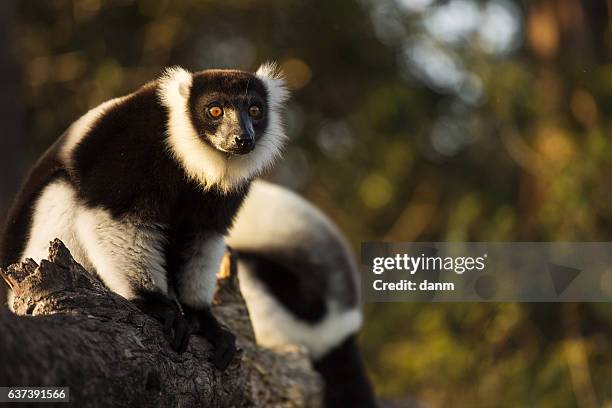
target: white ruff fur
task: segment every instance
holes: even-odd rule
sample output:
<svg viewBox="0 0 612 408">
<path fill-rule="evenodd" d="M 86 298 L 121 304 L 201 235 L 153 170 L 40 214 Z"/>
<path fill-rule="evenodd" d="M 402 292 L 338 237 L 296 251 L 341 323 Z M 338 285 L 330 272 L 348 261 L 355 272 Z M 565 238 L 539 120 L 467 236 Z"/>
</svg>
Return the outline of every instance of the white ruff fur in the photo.
<svg viewBox="0 0 612 408">
<path fill-rule="evenodd" d="M 216 286 L 217 273 L 223 256 L 225 251 L 225 243 L 222 235 L 214 234 L 201 239 L 192 249 L 189 260 L 182 271 L 178 289 L 181 302 L 192 307 L 204 307 L 211 304 Z"/>
<path fill-rule="evenodd" d="M 350 335 L 358 331 L 362 323 L 362 314 L 358 308 L 344 309 L 331 300 L 327 302 L 327 311 L 324 319 L 314 324 L 298 319 L 271 295 L 260 281 L 251 272 L 248 263 L 239 260 L 238 265 L 240 289 L 246 301 L 256 337 L 257 343 L 265 347 L 272 347 L 290 344 L 296 344 L 304 346 L 315 360 L 322 357 L 343 341 Z"/>
<path fill-rule="evenodd" d="M 158 94 L 169 114 L 167 134 L 167 142 L 170 151 L 181 165 L 188 176 L 197 181 L 206 189 L 216 186 L 226 192 L 244 187 L 244 183 L 271 166 L 280 155 L 286 139 L 280 113 L 283 103 L 288 99 L 288 92 L 280 75 L 273 64 L 263 64 L 255 75 L 264 82 L 268 92 L 269 121 L 265 135 L 257 141 L 255 149 L 250 154 L 239 156 L 229 156 L 202 142 L 193 125 L 189 113 L 188 100 L 192 82 L 192 74 L 181 68 L 172 68 L 167 70 L 165 76 L 160 79 Z"/>
<path fill-rule="evenodd" d="M 118 221 L 113 219 L 108 212 L 100 209 L 89 209 L 78 201 L 74 189 L 66 181 L 58 180 L 50 184 L 43 191 L 35 206 L 31 233 L 21 259 L 31 258 L 38 262 L 48 257 L 49 243 L 56 238 L 61 239 L 70 250 L 73 256 L 85 269 L 96 272 L 105 284 L 113 291 L 129 299 L 133 298 L 134 294 L 131 288 L 137 283 L 136 287 L 153 290 L 158 288 L 166 294 L 167 286 L 162 248 L 163 238 L 157 228 L 126 220 Z"/>
</svg>

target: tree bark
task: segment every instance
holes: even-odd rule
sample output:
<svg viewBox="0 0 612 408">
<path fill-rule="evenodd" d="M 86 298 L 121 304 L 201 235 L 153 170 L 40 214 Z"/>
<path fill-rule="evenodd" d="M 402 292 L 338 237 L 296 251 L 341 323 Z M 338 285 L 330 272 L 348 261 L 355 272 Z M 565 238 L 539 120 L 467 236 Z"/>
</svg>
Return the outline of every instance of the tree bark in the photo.
<svg viewBox="0 0 612 408">
<path fill-rule="evenodd" d="M 278 350 L 265 350 L 256 346 L 246 307 L 238 289 L 235 271 L 226 263 L 225 275 L 221 278 L 213 311 L 238 337 L 239 354 L 224 372 L 217 371 L 209 361 L 211 347 L 202 337 L 192 336 L 188 350 L 180 356 L 170 349 L 158 322 L 143 314 L 129 301 L 111 292 L 75 262 L 60 240 L 52 242 L 48 261 L 44 259 L 39 266 L 31 260 L 12 266 L 0 273 L 12 289 L 15 297 L 13 304 L 17 316 L 5 310 L 0 311 L 0 352 L 2 363 L 0 367 L 0 386 L 70 386 L 70 400 L 81 406 L 158 406 L 255 407 L 320 407 L 321 384 L 318 376 L 312 369 L 304 352 L 297 348 Z"/>
</svg>

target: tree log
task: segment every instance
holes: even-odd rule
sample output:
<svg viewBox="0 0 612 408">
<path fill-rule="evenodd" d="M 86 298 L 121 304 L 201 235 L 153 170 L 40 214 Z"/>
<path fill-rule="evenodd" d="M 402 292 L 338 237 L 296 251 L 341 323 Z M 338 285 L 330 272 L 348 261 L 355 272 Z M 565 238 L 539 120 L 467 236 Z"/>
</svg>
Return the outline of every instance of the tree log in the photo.
<svg viewBox="0 0 612 408">
<path fill-rule="evenodd" d="M 217 317 L 237 335 L 238 355 L 224 372 L 217 371 L 209 361 L 211 346 L 202 337 L 192 336 L 187 352 L 179 356 L 170 348 L 157 321 L 144 314 L 129 301 L 111 292 L 75 262 L 67 248 L 58 239 L 51 244 L 49 258 L 38 265 L 30 259 L 0 272 L 13 291 L 15 315 L 5 310 L 0 310 L 0 360 L 0 386 L 70 386 L 70 400 L 80 406 L 158 406 L 255 407 L 320 407 L 321 381 L 312 369 L 305 353 L 297 347 L 280 350 L 266 350 L 256 346 L 246 307 L 238 289 L 236 273 L 226 264 L 225 275 L 221 278 L 213 309 Z"/>
</svg>

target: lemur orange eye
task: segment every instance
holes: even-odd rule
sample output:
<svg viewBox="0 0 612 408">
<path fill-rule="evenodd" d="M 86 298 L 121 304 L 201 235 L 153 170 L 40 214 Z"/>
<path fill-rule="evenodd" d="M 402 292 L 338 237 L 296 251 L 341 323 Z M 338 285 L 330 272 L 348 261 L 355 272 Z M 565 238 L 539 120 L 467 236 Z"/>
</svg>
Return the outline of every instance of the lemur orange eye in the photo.
<svg viewBox="0 0 612 408">
<path fill-rule="evenodd" d="M 223 110 L 221 107 L 217 106 L 211 106 L 213 107 L 209 107 L 208 110 L 209 115 L 213 118 L 218 118 L 222 116 L 223 114 Z"/>
<path fill-rule="evenodd" d="M 256 105 L 251 105 L 249 108 L 249 115 L 252 117 L 257 119 L 257 118 L 261 117 L 262 111 L 260 107 Z"/>
</svg>

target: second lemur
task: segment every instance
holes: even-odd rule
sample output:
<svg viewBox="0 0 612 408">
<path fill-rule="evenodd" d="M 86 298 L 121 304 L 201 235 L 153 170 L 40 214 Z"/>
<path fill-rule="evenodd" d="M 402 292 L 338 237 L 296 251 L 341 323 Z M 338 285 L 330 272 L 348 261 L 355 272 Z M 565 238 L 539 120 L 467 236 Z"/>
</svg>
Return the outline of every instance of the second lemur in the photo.
<svg viewBox="0 0 612 408">
<path fill-rule="evenodd" d="M 251 180 L 279 156 L 286 138 L 281 122 L 281 111 L 288 94 L 282 78 L 273 66 L 265 64 L 255 74 L 233 70 L 210 70 L 192 73 L 180 68 L 170 69 L 161 77 L 131 94 L 105 102 L 78 119 L 41 158 L 30 173 L 10 213 L 1 246 L 0 267 L 31 257 L 38 262 L 47 256 L 48 243 L 57 237 L 64 242 L 78 262 L 101 279 L 109 289 L 133 301 L 145 312 L 160 320 L 174 348 L 180 351 L 186 349 L 190 331 L 203 334 L 214 345 L 213 364 L 222 369 L 228 365 L 235 351 L 235 337 L 218 323 L 210 309 L 220 263 L 225 248 L 224 237 L 247 191 Z"/>
<path fill-rule="evenodd" d="M 375 396 L 360 355 L 356 337 L 362 323 L 358 269 L 348 242 L 335 224 L 311 203 L 288 189 L 256 179 L 226 240 L 236 259 L 241 290 L 247 305 L 258 344 L 270 347 L 289 344 L 303 345 L 310 354 L 314 367 L 323 377 L 325 388 L 324 399 L 325 407 L 376 408 Z"/>
</svg>

